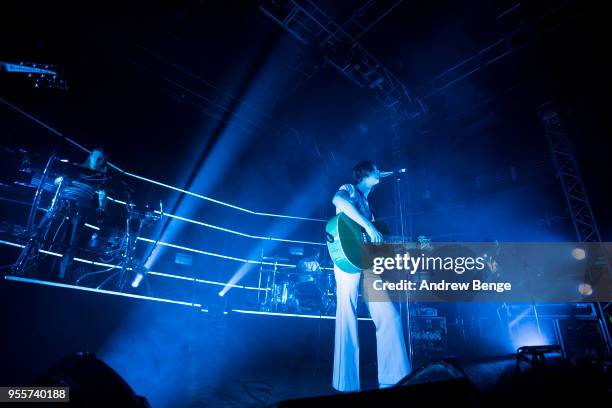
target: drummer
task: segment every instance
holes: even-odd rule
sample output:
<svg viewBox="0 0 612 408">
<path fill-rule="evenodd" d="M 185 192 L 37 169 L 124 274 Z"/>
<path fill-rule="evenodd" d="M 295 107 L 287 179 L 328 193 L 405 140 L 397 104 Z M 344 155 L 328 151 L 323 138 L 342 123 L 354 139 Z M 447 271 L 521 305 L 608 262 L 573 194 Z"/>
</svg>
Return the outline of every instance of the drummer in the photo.
<svg viewBox="0 0 612 408">
<path fill-rule="evenodd" d="M 319 257 L 319 253 L 315 251 L 314 255 L 300 259 L 297 266 L 298 279 L 299 283 L 309 282 L 314 281 L 315 275 L 320 269 Z"/>
<path fill-rule="evenodd" d="M 78 168 L 84 168 L 92 171 L 95 173 L 83 174 L 79 171 L 79 175 L 74 175 L 74 179 L 84 183 L 90 186 L 97 185 L 98 189 L 96 192 L 98 197 L 97 204 L 97 208 L 99 212 L 105 212 L 106 208 L 107 196 L 105 185 L 109 179 L 106 176 L 108 170 L 107 163 L 107 158 L 102 148 L 93 149 L 85 161 L 81 164 L 73 163 Z M 64 181 L 64 177 L 60 176 L 54 180 L 54 184 L 57 186 Z M 86 203 L 80 202 L 81 205 Z"/>
<path fill-rule="evenodd" d="M 53 205 L 48 209 L 36 228 L 28 243 L 24 248 L 13 268 L 17 274 L 29 273 L 31 264 L 47 236 L 59 237 L 54 243 L 60 244 L 64 242 L 64 252 L 60 263 L 59 278 L 64 280 L 73 263 L 80 236 L 83 217 L 87 218 L 96 217 L 91 211 L 96 211 L 98 223 L 105 218 L 106 203 L 110 180 L 108 175 L 107 158 L 102 148 L 95 148 L 83 163 L 71 163 L 64 160 L 60 161 L 69 164 L 62 167 L 62 175 L 55 178 L 55 184 L 57 188 L 57 201 L 53 200 Z M 55 234 L 48 235 L 50 229 L 55 226 Z M 68 234 L 69 238 L 67 244 L 64 240 Z"/>
<path fill-rule="evenodd" d="M 104 174 L 106 174 L 108 170 L 107 165 L 107 157 L 104 152 L 102 148 L 95 148 L 89 155 L 83 166 L 91 170 Z M 106 210 L 107 195 L 105 190 L 101 187 L 98 191 L 98 209 L 103 212 Z"/>
<path fill-rule="evenodd" d="M 88 156 L 84 163 L 77 165 L 83 170 L 78 170 L 75 179 L 68 188 L 63 191 L 66 193 L 72 188 L 77 188 L 77 185 L 90 188 L 94 196 L 90 198 L 85 198 L 81 192 L 81 196 L 73 202 L 77 205 L 76 211 L 71 212 L 71 229 L 69 242 L 65 253 L 60 263 L 59 278 L 64 280 L 74 261 L 74 258 L 80 237 L 81 219 L 85 214 L 81 211 L 95 206 L 99 225 L 105 217 L 106 211 L 107 195 L 106 190 L 109 182 L 107 162 L 107 157 L 102 148 L 95 148 Z M 97 196 L 96 205 L 92 202 L 96 194 Z M 95 192 L 91 189 L 95 186 Z"/>
<path fill-rule="evenodd" d="M 295 287 L 298 312 L 302 313 L 311 312 L 321 313 L 322 309 L 322 291 L 324 282 L 321 281 L 321 266 L 319 260 L 320 255 L 318 251 L 314 251 L 311 255 L 305 257 L 300 260 L 297 265 L 297 282 Z"/>
</svg>

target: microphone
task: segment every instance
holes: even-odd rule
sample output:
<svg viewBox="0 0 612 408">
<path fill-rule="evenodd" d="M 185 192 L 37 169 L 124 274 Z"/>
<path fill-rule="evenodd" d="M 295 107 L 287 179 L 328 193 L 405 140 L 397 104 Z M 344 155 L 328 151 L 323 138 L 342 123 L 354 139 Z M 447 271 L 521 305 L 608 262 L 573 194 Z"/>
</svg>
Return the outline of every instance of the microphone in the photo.
<svg viewBox="0 0 612 408">
<path fill-rule="evenodd" d="M 383 178 L 398 174 L 405 173 L 406 172 L 406 168 L 402 168 L 397 170 L 391 171 L 381 171 L 380 174 L 380 178 Z"/>
</svg>

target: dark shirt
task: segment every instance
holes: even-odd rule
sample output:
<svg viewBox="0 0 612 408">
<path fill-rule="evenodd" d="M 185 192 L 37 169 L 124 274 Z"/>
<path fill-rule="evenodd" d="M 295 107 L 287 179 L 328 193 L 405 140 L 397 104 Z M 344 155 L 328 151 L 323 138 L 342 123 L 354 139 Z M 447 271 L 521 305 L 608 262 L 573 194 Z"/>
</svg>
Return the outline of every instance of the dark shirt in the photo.
<svg viewBox="0 0 612 408">
<path fill-rule="evenodd" d="M 109 176 L 103 173 L 93 170 L 81 165 L 73 165 L 64 167 L 65 184 L 62 193 L 62 197 L 77 203 L 80 207 L 87 208 L 97 208 L 99 203 L 98 200 L 98 191 L 102 190 L 107 191 L 111 180 Z"/>
</svg>

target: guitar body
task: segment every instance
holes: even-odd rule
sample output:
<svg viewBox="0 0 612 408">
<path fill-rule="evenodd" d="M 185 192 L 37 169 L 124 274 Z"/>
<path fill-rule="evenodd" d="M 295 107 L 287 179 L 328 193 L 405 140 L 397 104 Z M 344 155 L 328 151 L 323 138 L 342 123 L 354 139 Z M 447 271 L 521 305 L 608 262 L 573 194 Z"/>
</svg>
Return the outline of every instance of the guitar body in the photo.
<svg viewBox="0 0 612 408">
<path fill-rule="evenodd" d="M 372 260 L 375 255 L 371 252 L 372 247 L 364 245 L 369 241 L 369 237 L 362 227 L 343 213 L 339 213 L 327 223 L 326 227 L 327 247 L 334 264 L 339 267 L 342 271 L 349 273 L 359 273 L 363 270 L 372 266 Z M 384 235 L 389 233 L 388 227 L 381 221 L 376 221 L 372 224 Z"/>
</svg>

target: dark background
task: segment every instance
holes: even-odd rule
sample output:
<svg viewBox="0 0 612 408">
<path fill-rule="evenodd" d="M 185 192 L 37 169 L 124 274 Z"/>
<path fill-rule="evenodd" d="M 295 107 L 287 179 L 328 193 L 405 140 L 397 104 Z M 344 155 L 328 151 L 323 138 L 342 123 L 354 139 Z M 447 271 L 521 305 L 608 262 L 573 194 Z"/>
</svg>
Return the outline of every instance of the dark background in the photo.
<svg viewBox="0 0 612 408">
<path fill-rule="evenodd" d="M 120 4 L 101 2 L 79 7 L 62 3 L 34 3 L 3 13 L 2 60 L 57 63 L 65 72 L 69 91 L 31 89 L 14 77 L 2 76 L 2 96 L 89 148 L 103 146 L 114 163 L 131 172 L 194 190 L 256 210 L 282 213 L 288 210 L 282 198 L 317 182 L 316 204 L 299 208 L 301 215 L 331 212 L 328 200 L 336 186 L 347 179 L 352 164 L 363 158 L 374 158 L 385 168 L 390 168 L 389 121 L 370 93 L 355 86 L 330 67 L 323 67 L 310 79 L 296 88 L 298 69 L 321 65 L 321 59 L 306 49 L 258 10 L 258 2 L 182 2 Z M 537 113 L 539 104 L 555 99 L 565 116 L 603 236 L 609 237 L 610 223 L 606 199 L 609 194 L 607 97 L 609 61 L 605 56 L 605 18 L 598 4 L 578 2 L 521 2 L 521 17 L 513 20 L 496 17 L 513 4 L 500 1 L 435 2 L 414 4 L 403 2 L 359 39 L 361 43 L 412 89 L 423 95 L 432 78 L 511 31 L 521 22 L 533 24 L 528 45 L 469 77 L 425 99 L 431 113 L 428 118 L 402 131 L 409 153 L 414 212 L 484 201 L 492 191 L 475 192 L 475 178 L 508 174 L 512 165 L 520 169 L 547 159 L 547 146 Z M 33 140 L 34 126 L 11 110 L 2 109 L 3 145 L 25 147 L 44 154 L 51 135 L 39 131 Z M 319 6 L 339 23 L 346 20 L 361 3 L 320 2 Z M 570 5 L 557 28 L 537 27 L 539 14 L 558 5 Z M 551 179 L 549 175 L 527 173 L 523 181 L 498 180 L 495 190 L 508 191 Z M 432 235 L 455 232 L 432 227 L 437 216 L 420 212 L 418 232 Z M 380 214 L 392 215 L 390 187 L 380 186 L 386 193 L 373 198 Z M 554 184 L 535 187 L 543 197 L 529 195 L 532 206 L 549 197 L 557 203 Z M 566 216 L 562 207 L 543 204 L 532 217 Z M 498 231 L 479 231 L 476 235 L 501 235 Z M 191 176 L 205 172 L 206 178 L 189 181 Z M 470 221 L 480 229 L 487 229 L 478 220 Z M 529 241 L 529 234 L 512 238 Z"/>
<path fill-rule="evenodd" d="M 349 180 L 351 167 L 362 159 L 374 159 L 382 169 L 392 169 L 390 118 L 368 89 L 361 89 L 324 62 L 316 48 L 303 46 L 259 10 L 258 1 L 226 1 L 132 2 L 21 2 L 3 6 L 0 15 L 0 61 L 56 63 L 68 82 L 68 90 L 35 89 L 27 78 L 0 72 L 0 97 L 88 148 L 102 147 L 120 169 L 256 211 L 328 219 L 334 212 L 330 199 L 339 185 Z M 544 102 L 555 101 L 567 126 L 603 240 L 612 239 L 609 107 L 609 17 L 598 2 L 474 0 L 461 2 L 436 0 L 425 2 L 404 1 L 360 38 L 360 42 L 428 105 L 429 115 L 401 126 L 411 198 L 409 208 L 414 220 L 413 236 L 424 234 L 437 241 L 572 241 L 576 239 L 537 110 Z M 185 361 L 223 345 L 206 343 L 221 330 L 205 321 L 201 333 L 181 332 L 182 323 L 193 328 L 200 320 L 173 310 L 108 304 L 75 295 L 62 304 L 62 313 L 38 321 L 32 332 L 38 339 L 63 333 L 53 324 L 71 313 L 64 309 L 86 304 L 93 316 L 109 315 L 99 328 L 84 325 L 91 315 L 79 313 L 69 327 L 77 340 L 60 344 L 61 336 L 23 346 L 37 370 L 77 346 L 99 351 L 141 394 L 150 395 L 159 406 L 172 405 L 172 381 L 160 389 L 148 376 L 155 371 L 161 379 L 178 378 Z M 294 221 L 246 214 L 127 177 L 138 205 L 156 207 L 161 202 L 173 214 L 257 235 L 322 242 L 324 223 Z M 146 230 L 144 235 L 180 245 L 247 259 L 260 259 L 261 254 L 287 256 L 289 245 L 240 237 L 176 221 Z M 4 103 L 0 108 L 0 183 L 8 190 L 19 175 L 16 147 L 32 152 L 35 165 L 42 166 L 59 138 Z M 288 361 L 296 337 L 309 343 L 309 370 L 331 370 L 331 343 L 331 327 L 311 325 L 303 333 L 252 323 L 248 330 L 275 338 L 246 344 L 262 348 L 283 343 L 287 355 L 267 350 L 258 361 L 241 354 L 244 364 L 266 365 L 266 358 Z M 240 283 L 256 284 L 257 270 L 238 263 L 196 254 L 191 268 L 174 263 L 174 249 L 154 255 L 151 270 L 226 282 L 236 274 L 245 274 Z M 432 95 L 432 82 L 442 73 L 503 37 L 514 52 Z M 220 288 L 150 277 L 154 296 L 214 305 Z M 18 305 L 32 295 L 38 307 L 50 307 L 62 293 L 3 287 L 16 298 L 5 298 L 5 310 L 27 337 L 27 324 L 18 317 L 37 316 L 33 309 Z M 370 199 L 379 216 L 391 222 L 394 214 L 392 180 L 384 179 Z M 337 23 L 345 22 L 365 1 L 345 2 L 314 0 Z M 25 225 L 28 207 L 0 207 L 2 221 Z M 374 382 L 373 348 L 364 344 L 365 371 L 370 385 Z M 59 154 L 79 163 L 86 154 L 63 142 Z M 477 326 L 481 315 L 498 313 L 493 303 L 483 311 L 477 304 L 469 314 Z M 214 375 L 206 376 L 206 358 L 196 367 L 203 382 L 214 387 Z M 560 17 L 552 24 L 544 25 L 540 16 L 557 9 Z M 229 358 L 214 366 L 227 375 L 235 363 Z M 225 295 L 228 303 L 241 301 L 244 293 L 236 289 Z M 18 249 L 3 251 L 2 265 L 14 261 Z M 234 338 L 231 347 L 240 350 L 249 333 Z M 307 395 L 316 388 L 304 389 L 276 396 Z M 521 42 L 508 34 L 526 27 Z M 23 380 L 34 375 L 22 366 L 18 372 Z M 96 331 L 91 337 L 79 337 L 80 328 Z M 4 356 L 13 366 L 21 363 L 15 356 Z M 328 386 L 328 371 L 316 377 Z M 303 72 L 314 73 L 307 81 L 301 80 Z M 481 350 L 494 351 L 472 341 Z M 46 349 L 48 359 L 37 358 Z"/>
</svg>

